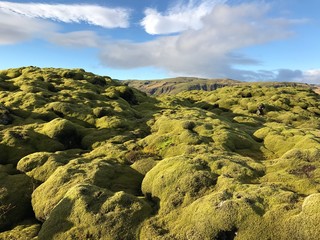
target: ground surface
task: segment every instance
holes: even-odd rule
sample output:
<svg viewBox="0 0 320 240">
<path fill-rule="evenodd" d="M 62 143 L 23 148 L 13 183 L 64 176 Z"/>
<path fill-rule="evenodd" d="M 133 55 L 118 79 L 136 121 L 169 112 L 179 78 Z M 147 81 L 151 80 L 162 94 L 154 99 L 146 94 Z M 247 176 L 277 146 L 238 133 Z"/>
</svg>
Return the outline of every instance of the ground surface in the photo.
<svg viewBox="0 0 320 240">
<path fill-rule="evenodd" d="M 106 77 L 97 76 L 79 69 L 44 69 L 30 67 L 0 71 L 0 239 L 147 239 L 298 239 L 317 239 L 320 234 L 320 97 L 307 85 L 279 85 L 251 84 L 228 86 L 212 91 L 188 91 L 154 98 Z"/>
</svg>

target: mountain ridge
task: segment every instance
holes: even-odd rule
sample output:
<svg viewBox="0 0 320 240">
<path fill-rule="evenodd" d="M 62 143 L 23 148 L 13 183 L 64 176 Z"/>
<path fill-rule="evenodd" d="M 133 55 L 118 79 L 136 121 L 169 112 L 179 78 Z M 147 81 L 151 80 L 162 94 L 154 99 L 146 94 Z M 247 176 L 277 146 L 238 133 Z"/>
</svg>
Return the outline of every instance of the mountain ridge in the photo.
<svg viewBox="0 0 320 240">
<path fill-rule="evenodd" d="M 246 82 L 230 79 L 212 79 L 192 77 L 178 77 L 174 78 L 170 78 L 151 80 L 120 80 L 125 84 L 131 87 L 135 88 L 148 94 L 157 96 L 165 94 L 173 95 L 183 91 L 198 90 L 208 91 L 212 91 L 222 87 L 229 86 L 246 85 L 250 85 L 255 84 L 262 85 L 279 87 L 284 86 L 304 86 L 308 87 L 310 85 L 305 83 L 285 82 Z M 316 89 L 316 86 L 313 87 Z"/>
</svg>

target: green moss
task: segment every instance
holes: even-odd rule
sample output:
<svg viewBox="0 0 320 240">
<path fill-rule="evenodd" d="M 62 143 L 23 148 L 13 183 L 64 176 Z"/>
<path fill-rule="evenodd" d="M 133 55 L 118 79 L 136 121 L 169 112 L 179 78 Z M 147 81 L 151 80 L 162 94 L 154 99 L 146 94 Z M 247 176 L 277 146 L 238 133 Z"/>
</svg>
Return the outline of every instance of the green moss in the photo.
<svg viewBox="0 0 320 240">
<path fill-rule="evenodd" d="M 186 157 L 180 156 L 181 157 L 169 158 L 161 161 L 147 173 L 142 183 L 142 190 L 145 195 L 154 199 L 160 199 L 160 211 L 165 212 L 169 212 L 175 208 L 182 205 L 186 205 L 202 195 L 207 190 L 214 187 L 216 179 L 216 176 L 210 172 L 210 170 L 204 161 L 199 160 L 197 161 Z"/>
<path fill-rule="evenodd" d="M 74 124 L 67 120 L 59 118 L 57 118 L 47 123 L 46 123 L 40 131 L 42 133 L 53 139 L 57 140 L 63 144 L 66 148 L 75 148 L 79 146 L 81 141 L 81 137 L 77 128 Z"/>
<path fill-rule="evenodd" d="M 44 135 L 38 133 L 33 130 L 33 126 L 29 126 L 25 125 L 27 126 L 22 126 L 10 128 L 2 131 L 0 133 L 2 140 L 0 144 L 0 148 L 4 153 L 0 159 L 2 164 L 12 163 L 15 164 L 23 157 L 31 153 L 39 151 L 55 151 L 64 149 L 63 145 L 51 139 Z"/>
<path fill-rule="evenodd" d="M 10 79 L 19 77 L 22 73 L 20 69 L 8 69 L 7 71 L 3 72 L 9 79 L 10 77 Z"/>
<path fill-rule="evenodd" d="M 71 78 L 75 80 L 80 80 L 84 79 L 84 75 L 83 74 L 84 70 L 81 69 L 77 71 L 73 70 L 74 71 L 65 71 L 62 73 L 62 77 L 67 78 Z"/>
<path fill-rule="evenodd" d="M 87 154 L 83 155 L 89 158 L 101 158 L 112 159 L 120 163 L 127 163 L 125 158 L 126 158 L 127 149 L 126 148 L 122 143 L 114 143 L 111 139 L 110 142 L 104 142 L 96 146 L 95 147 L 92 151 Z"/>
<path fill-rule="evenodd" d="M 38 152 L 28 155 L 24 157 L 19 161 L 17 165 L 17 169 L 25 173 L 29 176 L 38 181 L 43 182 L 47 180 L 50 176 L 58 167 L 66 164 L 72 159 L 79 157 L 81 150 L 74 150 L 64 151 L 52 153 L 48 152 Z"/>
<path fill-rule="evenodd" d="M 139 224 L 151 214 L 151 207 L 143 201 L 129 194 L 122 192 L 113 193 L 105 189 L 90 185 L 76 185 L 67 192 L 62 200 L 55 207 L 50 216 L 44 223 L 39 233 L 39 239 L 111 239 L 136 239 L 139 235 Z"/>
<path fill-rule="evenodd" d="M 111 116 L 115 114 L 113 110 L 114 109 L 109 108 L 111 107 L 106 108 L 105 106 L 105 108 L 101 107 L 98 107 L 93 109 L 93 114 L 98 118 L 100 118 L 106 116 Z"/>
<path fill-rule="evenodd" d="M 151 99 L 145 94 L 104 76 L 97 76 L 80 69 L 63 69 L 26 67 L 0 71 L 0 184 L 2 188 L 0 196 L 0 239 L 133 239 L 279 239 L 317 239 L 320 173 L 319 158 L 320 141 L 319 98 L 308 85 L 293 83 L 237 83 L 212 91 L 211 86 L 207 80 L 175 79 L 175 89 L 171 83 L 160 86 L 161 82 L 155 81 L 161 91 L 179 91 L 192 85 L 191 89 L 202 89 L 206 91 L 187 91 Z M 265 104 L 264 115 L 257 115 L 257 109 L 260 104 Z M 40 233 L 38 221 L 30 220 L 34 215 L 43 222 Z M 30 202 L 32 192 L 32 208 Z"/>
<path fill-rule="evenodd" d="M 0 105 L 0 124 L 3 125 L 7 125 L 12 123 L 13 119 L 8 109 L 1 104 Z"/>
<path fill-rule="evenodd" d="M 253 102 L 249 102 L 246 107 L 249 113 L 256 113 L 257 109 L 258 109 L 259 103 Z"/>
<path fill-rule="evenodd" d="M 37 237 L 38 233 L 40 229 L 40 224 L 38 223 L 34 220 L 27 220 L 20 223 L 16 226 L 10 230 L 6 231 L 0 233 L 0 239 L 4 239 L 2 240 L 8 239 L 13 240 L 26 239 L 35 240 Z"/>
<path fill-rule="evenodd" d="M 126 86 L 116 86 L 114 87 L 109 87 L 104 94 L 105 95 L 110 98 L 113 99 L 121 98 L 125 100 L 129 103 L 134 105 L 138 103 L 137 99 L 133 90 L 130 88 Z"/>
<path fill-rule="evenodd" d="M 81 145 L 84 149 L 93 149 L 104 144 L 106 140 L 110 139 L 112 137 L 117 135 L 117 131 L 115 131 L 115 129 L 102 128 L 104 129 L 94 130 L 86 130 L 85 132 L 85 136 L 82 138 Z"/>
<path fill-rule="evenodd" d="M 236 154 L 229 154 L 218 152 L 211 157 L 213 158 L 210 161 L 210 167 L 212 171 L 220 175 L 218 179 L 217 185 L 223 185 L 229 183 L 224 180 L 230 179 L 238 181 L 244 183 L 251 183 L 251 182 L 255 183 L 259 177 L 263 175 L 265 171 L 265 167 L 263 164 L 259 163 L 248 157 L 243 157 Z"/>
<path fill-rule="evenodd" d="M 23 174 L 16 174 L 12 175 L 4 172 L 0 172 L 0 180 L 1 184 L 0 191 L 0 231 L 6 230 L 13 225 L 21 221 L 32 214 L 32 210 L 30 201 L 31 197 L 31 194 L 33 190 L 33 186 L 32 182 L 30 178 Z"/>
<path fill-rule="evenodd" d="M 309 239 L 316 240 L 320 234 L 319 227 L 319 213 L 318 215 L 319 209 L 319 199 L 320 201 L 319 193 L 318 193 L 307 196 L 304 200 L 302 206 L 302 210 L 298 215 L 292 216 L 286 221 L 287 225 L 286 227 L 286 231 L 284 231 L 284 237 L 291 237 L 296 240 L 301 239 Z"/>
<path fill-rule="evenodd" d="M 40 220 L 46 220 L 50 215 L 52 210 L 55 206 L 64 196 L 67 191 L 72 187 L 78 184 L 85 183 L 90 183 L 100 187 L 106 188 L 112 191 L 121 191 L 121 190 L 137 195 L 140 193 L 140 184 L 143 176 L 128 166 L 118 164 L 102 159 L 93 158 L 92 160 L 79 158 L 71 161 L 66 165 L 60 167 L 41 185 L 33 192 L 32 198 L 32 202 L 36 217 Z"/>
<path fill-rule="evenodd" d="M 198 238 L 205 239 L 211 239 L 218 238 L 223 232 L 234 231 L 233 236 L 234 236 L 241 224 L 247 223 L 248 219 L 253 220 L 258 219 L 257 214 L 253 210 L 249 204 L 242 200 L 224 200 L 217 202 L 220 196 L 214 195 L 209 195 L 196 201 L 187 208 L 179 219 L 180 220 L 174 230 L 181 240 L 184 237 L 194 239 Z M 208 218 L 207 215 L 212 216 L 212 218 Z"/>
<path fill-rule="evenodd" d="M 97 119 L 96 123 L 96 127 L 99 129 L 103 129 L 105 128 L 110 129 L 127 128 L 129 123 L 124 119 L 123 118 L 112 116 L 114 117 L 112 117 L 105 116 L 98 119 Z"/>
<path fill-rule="evenodd" d="M 131 166 L 134 169 L 138 172 L 144 175 L 148 172 L 154 167 L 156 166 L 157 162 L 152 158 L 145 158 L 134 162 Z"/>
<path fill-rule="evenodd" d="M 317 148 L 320 142 L 318 138 L 307 130 L 299 130 L 292 132 L 289 128 L 279 127 L 273 128 L 274 127 L 269 128 L 265 128 L 261 129 L 254 133 L 255 136 L 260 139 L 263 139 L 265 148 L 272 152 L 274 156 L 280 156 L 288 151 L 293 148 L 306 148 L 304 149 L 313 148 Z"/>
<path fill-rule="evenodd" d="M 91 114 L 91 108 L 87 106 L 79 105 L 75 103 L 56 102 L 52 102 L 46 106 L 46 110 L 54 113 L 56 117 L 66 118 L 75 123 L 79 125 L 81 125 L 87 127 L 94 124 L 94 118 Z"/>
<path fill-rule="evenodd" d="M 280 158 L 273 161 L 267 164 L 267 170 L 266 175 L 261 179 L 264 181 L 276 183 L 284 187 L 300 194 L 307 195 L 318 192 L 320 190 L 319 186 L 320 178 L 320 166 L 318 162 L 320 152 L 318 148 L 302 149 L 298 149 L 296 148 L 289 151 Z"/>
</svg>

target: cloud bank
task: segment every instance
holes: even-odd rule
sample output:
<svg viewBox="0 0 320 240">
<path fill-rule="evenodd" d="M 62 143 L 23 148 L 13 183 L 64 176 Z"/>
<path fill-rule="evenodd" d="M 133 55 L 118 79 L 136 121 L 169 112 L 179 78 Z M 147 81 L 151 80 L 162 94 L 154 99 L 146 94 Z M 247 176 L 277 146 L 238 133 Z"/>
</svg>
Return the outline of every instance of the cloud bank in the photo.
<svg viewBox="0 0 320 240">
<path fill-rule="evenodd" d="M 320 83 L 320 69 L 304 70 L 281 69 L 253 71 L 243 70 L 248 66 L 258 66 L 262 63 L 238 52 L 244 48 L 291 37 L 294 33 L 290 30 L 292 25 L 299 23 L 299 21 L 290 19 L 270 17 L 268 13 L 270 6 L 261 2 L 236 5 L 226 5 L 227 0 L 190 0 L 187 5 L 179 4 L 174 6 L 163 13 L 159 12 L 154 9 L 147 9 L 144 18 L 141 23 L 147 33 L 157 35 L 175 33 L 176 35 L 154 36 L 154 40 L 139 43 L 135 42 L 105 39 L 93 31 L 86 31 L 64 32 L 60 25 L 48 20 L 54 20 L 62 22 L 82 22 L 107 28 L 128 27 L 130 10 L 118 8 L 112 9 L 91 5 L 68 5 L 62 4 L 54 5 L 44 4 L 0 2 L 0 45 L 13 44 L 35 38 L 42 39 L 54 44 L 68 47 L 95 48 L 100 52 L 100 60 L 103 66 L 124 69 L 130 69 L 144 67 L 154 67 L 167 72 L 172 75 L 223 78 L 230 78 L 249 81 L 265 80 L 274 81 L 286 81 Z"/>
<path fill-rule="evenodd" d="M 99 26 L 105 28 L 126 28 L 129 26 L 129 22 L 130 10 L 121 8 L 110 8 L 94 5 L 82 5 L 76 4 L 72 5 L 62 4 L 52 4 L 30 3 L 17 3 L 9 2 L 3 1 L 5 2 L 0 2 L 0 11 L 10 14 L 20 15 L 25 16 L 31 18 L 37 18 L 48 19 L 68 23 L 78 23 L 82 22 L 93 25 Z"/>
<path fill-rule="evenodd" d="M 202 26 L 199 28 L 189 28 L 178 35 L 159 37 L 152 41 L 142 43 L 120 42 L 110 42 L 102 49 L 101 56 L 101 60 L 105 65 L 118 68 L 131 68 L 147 66 L 155 66 L 159 68 L 164 69 L 174 74 L 207 77 L 225 77 L 239 79 L 241 80 L 255 78 L 263 79 L 266 75 L 262 72 L 254 72 L 241 70 L 234 67 L 236 65 L 249 65 L 260 64 L 257 60 L 248 57 L 237 53 L 237 50 L 247 47 L 289 37 L 293 34 L 288 28 L 294 21 L 287 19 L 268 18 L 267 14 L 270 6 L 262 4 L 245 4 L 230 6 L 224 4 L 212 6 L 211 11 L 201 18 Z M 160 28 L 158 28 L 157 33 L 162 33 Z"/>
</svg>

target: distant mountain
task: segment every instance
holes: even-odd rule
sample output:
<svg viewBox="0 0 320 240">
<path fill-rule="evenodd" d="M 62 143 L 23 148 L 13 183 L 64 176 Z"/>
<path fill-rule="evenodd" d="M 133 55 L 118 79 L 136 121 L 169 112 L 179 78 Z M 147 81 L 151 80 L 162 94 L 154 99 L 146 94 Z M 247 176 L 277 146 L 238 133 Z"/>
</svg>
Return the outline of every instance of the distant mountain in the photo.
<svg viewBox="0 0 320 240">
<path fill-rule="evenodd" d="M 165 94 L 166 95 L 174 95 L 181 92 L 195 90 L 212 91 L 222 87 L 231 86 L 257 85 L 263 86 L 278 87 L 301 86 L 308 87 L 308 84 L 301 83 L 287 82 L 244 82 L 236 80 L 228 79 L 211 79 L 191 77 L 175 77 L 177 78 L 172 78 L 153 80 L 124 80 L 120 82 L 134 88 L 146 93 L 149 95 L 153 95 L 157 96 Z M 313 88 L 316 90 L 316 87 Z"/>
<path fill-rule="evenodd" d="M 171 95 L 176 94 L 183 91 L 198 90 L 212 91 L 222 87 L 236 85 L 242 82 L 234 80 L 228 79 L 210 79 L 190 77 L 178 77 L 176 78 L 171 78 L 155 80 L 127 80 L 123 82 L 129 86 L 140 90 L 150 95 L 157 95 L 166 94 Z"/>
</svg>

